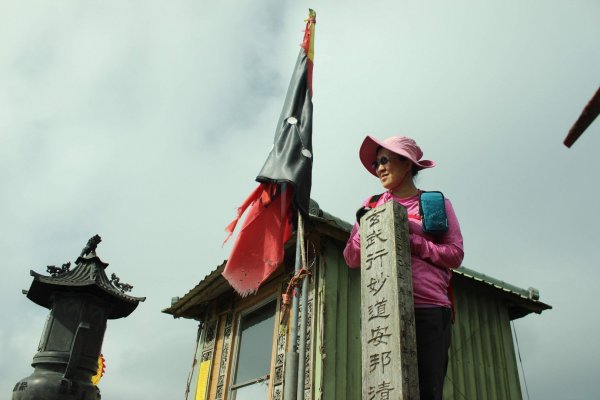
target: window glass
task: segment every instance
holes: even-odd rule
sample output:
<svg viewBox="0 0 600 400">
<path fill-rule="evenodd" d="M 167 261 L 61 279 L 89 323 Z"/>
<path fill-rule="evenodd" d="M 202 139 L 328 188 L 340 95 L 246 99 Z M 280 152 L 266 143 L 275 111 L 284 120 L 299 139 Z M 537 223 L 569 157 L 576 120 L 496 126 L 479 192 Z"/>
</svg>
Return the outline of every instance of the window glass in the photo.
<svg viewBox="0 0 600 400">
<path fill-rule="evenodd" d="M 233 399 L 240 400 L 264 400 L 268 399 L 268 395 L 269 381 L 265 381 L 246 386 L 241 387 L 233 391 L 234 395 Z"/>
<path fill-rule="evenodd" d="M 233 383 L 233 387 L 254 380 L 260 381 L 247 386 L 240 387 L 234 391 L 239 395 L 238 399 L 266 399 L 269 380 L 268 376 L 271 368 L 273 337 L 275 318 L 276 302 L 273 301 L 241 317 L 239 330 L 240 334 L 237 355 L 235 378 Z"/>
</svg>

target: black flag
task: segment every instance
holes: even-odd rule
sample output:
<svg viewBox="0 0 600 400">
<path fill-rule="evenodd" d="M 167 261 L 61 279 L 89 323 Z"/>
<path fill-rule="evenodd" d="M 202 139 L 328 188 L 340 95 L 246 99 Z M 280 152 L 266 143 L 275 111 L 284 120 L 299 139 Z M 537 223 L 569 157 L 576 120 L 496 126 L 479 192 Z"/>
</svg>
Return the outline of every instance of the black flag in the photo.
<svg viewBox="0 0 600 400">
<path fill-rule="evenodd" d="M 309 17 L 306 21 L 304 40 L 297 60 L 281 115 L 278 122 L 273 147 L 262 169 L 256 179 L 260 183 L 239 208 L 236 219 L 229 224 L 226 229 L 229 234 L 226 240 L 231 236 L 242 214 L 248 209 L 248 213 L 222 274 L 236 291 L 243 296 L 256 292 L 260 286 L 277 268 L 284 260 L 284 245 L 291 236 L 294 212 L 292 203 L 299 212 L 307 215 L 309 207 L 313 156 L 312 151 L 312 68 L 315 13 L 311 9 Z"/>
<path fill-rule="evenodd" d="M 313 159 L 312 146 L 312 116 L 313 112 L 312 97 L 312 75 L 314 27 L 315 12 L 311 10 L 301 50 L 298 56 L 285 101 L 277 126 L 272 149 L 256 180 L 262 183 L 290 183 L 293 187 L 293 202 L 296 208 L 305 215 L 308 215 L 310 196 Z"/>
</svg>

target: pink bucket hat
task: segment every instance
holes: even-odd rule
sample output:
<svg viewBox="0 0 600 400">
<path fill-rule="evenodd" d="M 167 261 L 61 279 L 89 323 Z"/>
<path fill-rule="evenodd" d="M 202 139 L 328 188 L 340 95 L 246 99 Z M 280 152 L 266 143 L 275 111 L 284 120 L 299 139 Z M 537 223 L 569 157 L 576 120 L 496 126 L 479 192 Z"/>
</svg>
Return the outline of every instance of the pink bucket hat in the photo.
<svg viewBox="0 0 600 400">
<path fill-rule="evenodd" d="M 360 160 L 368 171 L 373 175 L 377 176 L 372 164 L 375 160 L 377 151 L 381 147 L 408 159 L 416 166 L 418 170 L 435 167 L 435 161 L 427 160 L 421 160 L 423 153 L 420 148 L 413 139 L 403 136 L 393 136 L 381 141 L 371 136 L 367 135 L 362 144 L 359 151 Z"/>
</svg>

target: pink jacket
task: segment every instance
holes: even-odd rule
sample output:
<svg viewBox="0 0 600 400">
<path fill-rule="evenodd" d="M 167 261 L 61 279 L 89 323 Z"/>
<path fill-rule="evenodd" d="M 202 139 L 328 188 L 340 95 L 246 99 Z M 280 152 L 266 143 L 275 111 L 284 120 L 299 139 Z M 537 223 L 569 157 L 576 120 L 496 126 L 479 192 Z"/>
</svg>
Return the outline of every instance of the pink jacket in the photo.
<svg viewBox="0 0 600 400">
<path fill-rule="evenodd" d="M 414 302 L 416 307 L 439 306 L 450 307 L 450 301 L 448 297 L 448 288 L 451 275 L 450 269 L 459 267 L 464 257 L 462 236 L 459 224 L 450 201 L 446 198 L 445 203 L 449 229 L 443 236 L 435 236 L 423 232 L 421 220 L 419 213 L 419 195 L 406 198 L 399 198 L 386 191 L 376 202 L 376 207 L 392 199 L 407 208 L 410 238 Z M 347 264 L 352 268 L 360 268 L 360 244 L 359 225 L 355 223 L 343 253 Z M 368 206 L 370 197 L 363 202 L 363 206 Z"/>
</svg>

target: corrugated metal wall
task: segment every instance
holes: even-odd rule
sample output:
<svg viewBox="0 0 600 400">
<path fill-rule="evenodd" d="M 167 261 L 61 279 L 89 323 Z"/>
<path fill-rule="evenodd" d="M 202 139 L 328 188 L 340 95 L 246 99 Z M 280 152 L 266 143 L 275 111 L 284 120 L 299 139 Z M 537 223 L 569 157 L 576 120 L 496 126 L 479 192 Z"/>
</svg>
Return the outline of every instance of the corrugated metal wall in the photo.
<svg viewBox="0 0 600 400">
<path fill-rule="evenodd" d="M 522 399 L 509 317 L 502 299 L 492 290 L 466 278 L 454 276 L 455 301 L 457 316 L 454 325 L 448 372 L 445 383 L 444 400 L 470 400 L 518 400 Z M 319 265 L 316 316 L 318 318 L 315 361 L 315 399 L 331 400 L 348 399 L 361 399 L 360 289 L 360 275 L 358 270 L 349 269 L 343 260 L 341 244 L 327 240 Z"/>
<path fill-rule="evenodd" d="M 318 320 L 316 355 L 315 399 L 332 400 L 361 400 L 361 351 L 360 328 L 360 275 L 358 270 L 352 270 L 348 268 L 342 256 L 342 249 L 338 242 L 328 241 L 324 247 L 319 266 L 317 312 Z"/>
<path fill-rule="evenodd" d="M 472 399 L 509 400 L 518 400 L 522 398 L 518 374 L 515 352 L 508 313 L 501 297 L 491 289 L 464 278 L 455 276 L 453 280 L 457 313 L 453 333 L 449 365 L 444 391 L 444 399 L 468 400 Z"/>
</svg>

